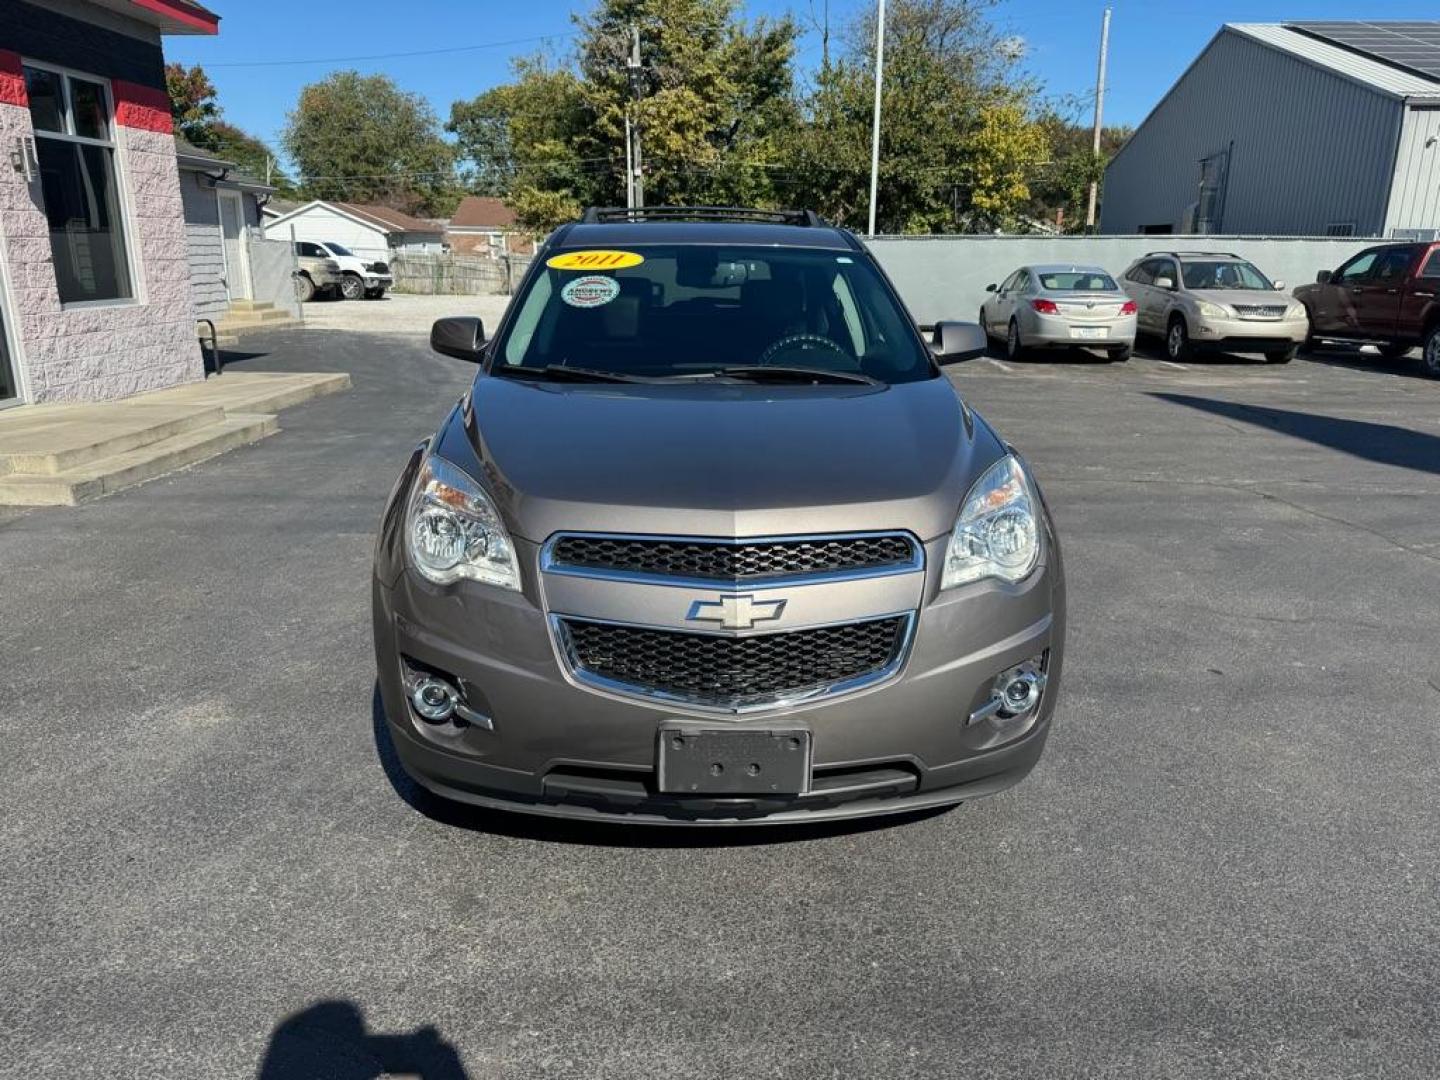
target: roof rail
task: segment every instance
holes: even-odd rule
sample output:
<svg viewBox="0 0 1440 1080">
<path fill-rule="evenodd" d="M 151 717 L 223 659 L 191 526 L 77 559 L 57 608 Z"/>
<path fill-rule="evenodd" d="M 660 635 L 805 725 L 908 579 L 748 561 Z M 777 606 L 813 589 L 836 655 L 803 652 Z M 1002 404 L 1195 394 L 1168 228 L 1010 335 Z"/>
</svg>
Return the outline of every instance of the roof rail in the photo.
<svg viewBox="0 0 1440 1080">
<path fill-rule="evenodd" d="M 1144 257 L 1164 256 L 1166 255 L 1180 257 L 1213 256 L 1240 259 L 1239 255 L 1230 252 L 1210 251 L 1165 250 L 1148 252 Z"/>
<path fill-rule="evenodd" d="M 587 207 L 579 221 L 584 224 L 665 221 L 763 222 L 813 227 L 825 227 L 828 223 L 812 210 L 768 209 L 704 206 L 653 206 L 640 208 L 610 207 Z"/>
</svg>

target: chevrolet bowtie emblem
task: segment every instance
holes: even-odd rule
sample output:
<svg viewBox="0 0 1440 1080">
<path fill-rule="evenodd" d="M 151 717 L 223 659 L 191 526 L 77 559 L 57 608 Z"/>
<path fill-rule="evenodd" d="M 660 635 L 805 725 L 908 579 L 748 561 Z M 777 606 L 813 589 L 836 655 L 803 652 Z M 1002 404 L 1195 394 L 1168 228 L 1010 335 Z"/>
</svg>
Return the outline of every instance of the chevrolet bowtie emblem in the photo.
<svg viewBox="0 0 1440 1080">
<path fill-rule="evenodd" d="M 753 595 L 724 595 L 714 601 L 696 601 L 692 604 L 686 617 L 690 621 L 719 622 L 724 628 L 737 630 L 753 628 L 754 623 L 779 619 L 787 601 L 782 599 L 757 601 Z"/>
</svg>

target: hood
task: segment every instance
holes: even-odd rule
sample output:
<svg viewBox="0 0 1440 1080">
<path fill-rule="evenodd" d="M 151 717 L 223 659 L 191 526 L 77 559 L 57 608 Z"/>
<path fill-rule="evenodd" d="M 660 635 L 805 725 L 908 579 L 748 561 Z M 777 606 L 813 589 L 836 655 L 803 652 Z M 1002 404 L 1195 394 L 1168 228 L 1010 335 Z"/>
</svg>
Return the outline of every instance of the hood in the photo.
<svg viewBox="0 0 1440 1080">
<path fill-rule="evenodd" d="M 968 485 L 1004 451 L 993 435 L 969 413 L 945 377 L 893 386 L 607 385 L 536 384 L 482 375 L 472 388 L 470 409 L 455 411 L 436 449 L 483 479 L 513 532 L 537 543 L 559 530 L 734 536 L 906 529 L 926 540 L 949 532 Z"/>
</svg>

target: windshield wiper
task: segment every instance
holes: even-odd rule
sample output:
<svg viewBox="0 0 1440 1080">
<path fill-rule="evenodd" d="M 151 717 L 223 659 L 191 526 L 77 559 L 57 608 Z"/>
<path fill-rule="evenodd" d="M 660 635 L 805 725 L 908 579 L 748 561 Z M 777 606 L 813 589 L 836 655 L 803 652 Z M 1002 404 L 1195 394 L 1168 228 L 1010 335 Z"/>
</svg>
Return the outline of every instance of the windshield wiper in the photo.
<svg viewBox="0 0 1440 1080">
<path fill-rule="evenodd" d="M 574 366 L 552 364 L 537 368 L 518 366 L 498 365 L 492 369 L 492 374 L 521 378 L 547 379 L 561 381 L 610 383 L 635 383 L 643 380 L 621 373 Z"/>
<path fill-rule="evenodd" d="M 763 382 L 790 383 L 837 383 L 875 385 L 883 385 L 880 381 L 862 373 L 800 367 L 763 365 L 734 365 L 716 369 L 706 374 Z"/>
</svg>

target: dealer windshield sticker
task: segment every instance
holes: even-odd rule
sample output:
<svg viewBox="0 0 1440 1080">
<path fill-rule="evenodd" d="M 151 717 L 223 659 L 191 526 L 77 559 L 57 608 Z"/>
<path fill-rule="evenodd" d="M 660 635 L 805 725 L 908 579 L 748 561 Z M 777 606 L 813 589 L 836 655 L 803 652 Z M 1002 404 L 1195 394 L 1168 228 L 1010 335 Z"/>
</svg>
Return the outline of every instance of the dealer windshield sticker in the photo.
<svg viewBox="0 0 1440 1080">
<path fill-rule="evenodd" d="M 550 268 L 568 270 L 602 270 L 609 271 L 638 266 L 644 262 L 644 256 L 634 252 L 611 250 L 585 250 L 560 253 L 549 258 L 545 264 Z"/>
<path fill-rule="evenodd" d="M 597 275 L 587 275 L 570 281 L 561 289 L 561 299 L 568 305 L 579 308 L 592 308 L 607 304 L 615 299 L 620 293 L 619 283 L 614 278 Z"/>
</svg>

